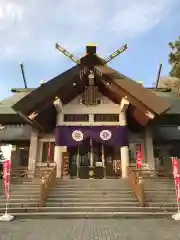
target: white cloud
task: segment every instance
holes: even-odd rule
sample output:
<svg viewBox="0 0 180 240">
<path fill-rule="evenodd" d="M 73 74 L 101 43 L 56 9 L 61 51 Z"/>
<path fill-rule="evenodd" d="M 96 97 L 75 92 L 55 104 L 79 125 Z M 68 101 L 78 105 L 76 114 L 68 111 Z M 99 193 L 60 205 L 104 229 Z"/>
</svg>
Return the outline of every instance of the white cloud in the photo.
<svg viewBox="0 0 180 240">
<path fill-rule="evenodd" d="M 20 58 L 45 60 L 58 57 L 58 54 L 54 52 L 53 45 L 57 41 L 73 52 L 78 53 L 84 51 L 83 46 L 89 41 L 94 41 L 101 45 L 101 48 L 106 50 L 112 47 L 117 41 L 123 44 L 128 38 L 132 38 L 147 31 L 155 26 L 169 14 L 173 8 L 175 1 L 169 0 L 128 0 L 124 1 L 116 0 L 93 0 L 89 1 L 85 0 L 27 0 L 0 0 L 0 43 L 1 59 L 16 59 L 20 60 Z"/>
</svg>

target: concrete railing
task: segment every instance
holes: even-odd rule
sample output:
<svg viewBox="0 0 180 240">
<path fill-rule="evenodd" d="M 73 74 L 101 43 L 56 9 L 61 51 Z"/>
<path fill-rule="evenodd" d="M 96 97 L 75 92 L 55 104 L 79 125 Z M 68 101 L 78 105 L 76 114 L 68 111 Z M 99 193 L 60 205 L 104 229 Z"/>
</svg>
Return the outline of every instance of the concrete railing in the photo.
<svg viewBox="0 0 180 240">
<path fill-rule="evenodd" d="M 28 170 L 27 167 L 18 167 L 20 168 L 15 168 L 11 170 L 10 176 L 10 180 L 13 184 L 13 182 L 19 180 L 17 181 L 22 180 L 28 178 L 29 178 L 30 175 L 32 179 L 33 178 L 35 177 L 35 170 Z"/>
<path fill-rule="evenodd" d="M 128 179 L 131 185 L 132 189 L 132 190 L 140 205 L 140 206 L 144 206 L 145 204 L 144 187 L 144 183 L 143 179 L 141 175 L 141 171 L 137 171 L 137 169 L 133 169 L 132 167 L 128 167 Z"/>
</svg>

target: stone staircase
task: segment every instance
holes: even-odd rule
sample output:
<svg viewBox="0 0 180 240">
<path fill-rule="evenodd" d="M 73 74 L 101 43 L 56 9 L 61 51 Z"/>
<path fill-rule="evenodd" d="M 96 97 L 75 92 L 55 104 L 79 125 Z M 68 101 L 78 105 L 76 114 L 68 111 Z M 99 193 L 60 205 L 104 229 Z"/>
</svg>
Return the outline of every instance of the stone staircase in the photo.
<svg viewBox="0 0 180 240">
<path fill-rule="evenodd" d="M 126 181 L 120 180 L 113 180 L 107 179 L 99 180 L 95 180 L 57 180 L 56 186 L 51 191 L 45 205 L 46 208 L 51 209 L 51 212 L 57 214 L 63 218 L 68 217 L 97 217 L 108 217 L 123 216 L 130 207 L 134 213 L 139 204 L 132 194 L 131 188 Z"/>
<path fill-rule="evenodd" d="M 9 207 L 9 212 L 13 214 L 14 216 L 24 218 L 102 218 L 127 218 L 150 217 L 169 217 L 177 211 L 175 207 L 176 206 L 174 192 L 173 183 L 166 180 L 161 180 L 153 179 L 145 181 L 145 185 L 146 207 L 140 207 L 138 202 L 132 193 L 131 187 L 127 181 L 118 179 L 86 180 L 67 179 L 69 180 L 56 179 L 56 183 L 49 193 L 48 198 L 44 207 L 39 208 L 39 193 L 40 195 L 39 183 L 37 180 L 31 181 L 26 180 L 19 184 L 14 184 L 12 187 L 12 192 Z M 4 200 L 2 196 L 0 196 L 0 212 L 4 213 Z"/>
<path fill-rule="evenodd" d="M 145 191 L 145 198 L 146 206 L 149 207 L 153 207 L 158 208 L 163 212 L 176 212 L 177 210 L 177 205 L 175 193 L 175 189 L 174 180 L 169 178 L 160 178 L 156 177 L 158 178 L 147 179 L 146 178 L 144 187 Z"/>
<path fill-rule="evenodd" d="M 24 180 L 19 180 L 15 183 L 11 184 L 10 196 L 9 205 L 8 203 L 9 212 L 17 213 L 21 213 L 26 212 L 28 208 L 37 208 L 39 205 L 40 185 L 38 179 L 26 179 Z M 0 196 L 0 214 L 4 213 L 5 205 L 5 200 L 3 190 L 3 185 L 1 181 Z"/>
</svg>

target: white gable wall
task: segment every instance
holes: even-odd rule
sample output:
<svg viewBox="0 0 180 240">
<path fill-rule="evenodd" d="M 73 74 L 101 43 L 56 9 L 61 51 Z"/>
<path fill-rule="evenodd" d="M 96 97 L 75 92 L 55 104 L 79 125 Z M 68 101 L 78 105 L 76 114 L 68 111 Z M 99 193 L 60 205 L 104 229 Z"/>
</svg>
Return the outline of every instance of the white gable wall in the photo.
<svg viewBox="0 0 180 240">
<path fill-rule="evenodd" d="M 82 95 L 80 95 L 67 104 L 62 106 L 61 110 L 62 111 L 57 114 L 57 125 L 104 125 L 120 125 L 120 123 L 118 122 L 94 122 L 93 119 L 93 115 L 96 114 L 120 114 L 120 105 L 118 104 L 116 104 L 106 97 L 104 96 L 99 92 L 98 93 L 98 100 L 101 100 L 101 104 L 99 104 L 95 106 L 87 106 L 83 104 L 80 103 L 82 99 Z M 63 119 L 64 114 L 89 114 L 89 122 L 64 122 Z"/>
</svg>

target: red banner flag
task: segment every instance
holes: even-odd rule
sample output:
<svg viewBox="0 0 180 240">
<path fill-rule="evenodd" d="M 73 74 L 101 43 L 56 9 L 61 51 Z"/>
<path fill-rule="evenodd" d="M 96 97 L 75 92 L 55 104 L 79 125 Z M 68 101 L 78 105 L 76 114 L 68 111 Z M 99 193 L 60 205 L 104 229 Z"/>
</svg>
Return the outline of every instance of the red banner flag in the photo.
<svg viewBox="0 0 180 240">
<path fill-rule="evenodd" d="M 176 192 L 177 202 L 180 202 L 180 173 L 178 172 L 175 179 L 175 184 Z"/>
<path fill-rule="evenodd" d="M 8 197 L 9 195 L 9 172 L 10 164 L 10 160 L 4 160 L 3 165 L 3 178 L 4 188 L 5 196 Z"/>
<path fill-rule="evenodd" d="M 50 163 L 51 161 L 51 152 L 52 146 L 50 142 L 49 141 L 48 150 L 48 161 L 46 162 Z"/>
<path fill-rule="evenodd" d="M 0 146 L 1 154 L 2 152 L 3 164 L 3 178 L 4 190 L 5 196 L 8 200 L 9 196 L 9 186 L 10 182 L 9 184 L 10 178 L 10 165 L 11 155 L 12 145 L 6 145 L 4 146 Z"/>
<path fill-rule="evenodd" d="M 172 157 L 172 166 L 173 176 L 175 180 L 177 173 L 178 175 L 178 158 L 176 157 Z"/>
<path fill-rule="evenodd" d="M 142 165 L 142 144 L 136 144 L 136 166 L 139 167 L 137 168 L 142 167 L 143 163 Z"/>
</svg>

